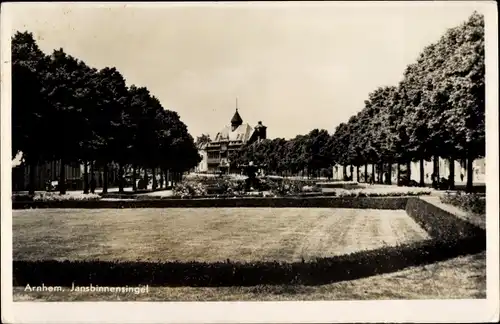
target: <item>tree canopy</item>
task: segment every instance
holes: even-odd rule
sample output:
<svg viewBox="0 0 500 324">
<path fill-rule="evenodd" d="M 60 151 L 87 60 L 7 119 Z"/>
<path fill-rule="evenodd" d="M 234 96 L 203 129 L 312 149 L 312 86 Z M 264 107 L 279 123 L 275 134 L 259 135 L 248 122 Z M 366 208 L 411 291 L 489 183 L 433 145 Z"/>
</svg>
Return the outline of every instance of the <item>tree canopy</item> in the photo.
<svg viewBox="0 0 500 324">
<path fill-rule="evenodd" d="M 159 100 L 144 87 L 127 86 L 124 78 L 115 67 L 106 67 L 100 70 L 88 66 L 82 61 L 68 54 L 62 49 L 55 50 L 49 55 L 44 54 L 39 48 L 30 32 L 17 32 L 12 39 L 12 76 L 13 80 L 12 105 L 12 157 L 22 151 L 26 163 L 35 167 L 39 163 L 56 159 L 62 161 L 60 184 L 61 192 L 65 191 L 64 166 L 73 163 L 89 163 L 106 168 L 110 163 L 116 163 L 122 168 L 127 165 L 145 168 L 159 168 L 181 172 L 191 169 L 200 161 L 195 142 L 177 113 L 164 109 Z"/>
<path fill-rule="evenodd" d="M 380 87 L 369 93 L 364 106 L 359 113 L 351 117 L 348 121 L 337 126 L 332 135 L 325 130 L 315 130 L 287 141 L 282 139 L 268 140 L 245 146 L 234 160 L 240 162 L 251 160 L 266 162 L 269 172 L 282 172 L 287 169 L 292 173 L 308 169 L 312 174 L 323 168 L 328 168 L 335 164 L 344 165 L 389 164 L 393 163 L 404 164 L 413 161 L 429 160 L 434 157 L 440 157 L 452 160 L 468 160 L 468 189 L 472 186 L 472 160 L 485 156 L 485 104 L 484 17 L 475 11 L 469 19 L 460 25 L 445 32 L 439 41 L 424 48 L 417 61 L 409 65 L 404 72 L 401 82 L 397 85 Z M 279 141 L 279 145 L 271 144 Z"/>
</svg>

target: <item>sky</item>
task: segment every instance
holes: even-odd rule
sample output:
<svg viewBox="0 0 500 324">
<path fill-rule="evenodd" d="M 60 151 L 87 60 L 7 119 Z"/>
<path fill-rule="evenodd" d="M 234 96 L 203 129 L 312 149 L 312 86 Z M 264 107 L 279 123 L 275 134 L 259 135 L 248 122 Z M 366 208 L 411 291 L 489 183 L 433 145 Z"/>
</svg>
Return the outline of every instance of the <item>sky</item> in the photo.
<svg viewBox="0 0 500 324">
<path fill-rule="evenodd" d="M 437 41 L 446 30 L 463 22 L 475 11 L 485 10 L 473 3 L 389 3 L 377 2 L 348 3 L 333 2 L 326 4 L 311 3 L 169 4 L 148 3 L 95 5 L 75 4 L 16 4 L 12 8 L 10 19 L 13 34 L 17 31 L 29 31 L 33 33 L 41 49 L 48 54 L 59 47 L 95 68 L 116 67 L 123 75 L 129 85 L 145 86 L 160 100 L 164 108 L 177 111 L 193 137 L 208 133 L 212 137 L 229 122 L 234 113 L 237 97 L 239 112 L 244 122 L 254 126 L 260 120 L 268 128 L 268 138 L 290 138 L 317 128 L 333 132 L 337 125 L 362 109 L 369 93 L 380 86 L 395 85 L 401 80 L 406 66 L 414 62 L 425 46 Z"/>
</svg>

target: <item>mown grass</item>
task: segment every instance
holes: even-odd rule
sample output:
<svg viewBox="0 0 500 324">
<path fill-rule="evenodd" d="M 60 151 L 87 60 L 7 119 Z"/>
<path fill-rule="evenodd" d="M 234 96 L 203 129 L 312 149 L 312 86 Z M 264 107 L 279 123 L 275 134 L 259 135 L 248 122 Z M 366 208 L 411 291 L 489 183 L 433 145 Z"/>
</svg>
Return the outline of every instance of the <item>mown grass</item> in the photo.
<svg viewBox="0 0 500 324">
<path fill-rule="evenodd" d="M 211 262 L 222 261 L 299 261 L 403 244 L 427 239 L 429 235 L 401 210 L 370 210 L 317 208 L 313 209 L 289 208 L 275 209 L 271 208 L 161 209 L 150 208 L 146 209 L 57 209 L 13 210 L 13 260 L 110 260 L 130 261 L 143 260 L 180 261 L 184 262 L 195 261 Z"/>
</svg>

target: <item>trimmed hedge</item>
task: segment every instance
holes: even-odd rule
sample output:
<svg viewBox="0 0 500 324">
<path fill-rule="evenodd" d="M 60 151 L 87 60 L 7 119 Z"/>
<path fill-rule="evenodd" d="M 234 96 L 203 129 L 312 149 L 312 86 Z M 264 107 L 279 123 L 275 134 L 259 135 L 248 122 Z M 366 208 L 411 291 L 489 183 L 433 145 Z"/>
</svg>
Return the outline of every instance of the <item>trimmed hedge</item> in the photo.
<svg viewBox="0 0 500 324">
<path fill-rule="evenodd" d="M 440 208 L 424 200 L 416 198 L 409 198 L 405 209 L 408 215 L 430 235 L 433 239 L 444 239 L 448 241 L 466 238 L 475 238 L 486 241 L 486 234 L 485 230 L 457 217 L 451 213 Z"/>
<path fill-rule="evenodd" d="M 485 247 L 485 242 L 471 238 L 450 242 L 439 240 L 430 240 L 397 247 L 389 247 L 320 259 L 310 262 L 283 263 L 275 262 L 236 263 L 228 262 L 209 263 L 193 262 L 116 262 L 94 261 L 13 261 L 13 286 L 38 285 L 57 285 L 61 286 L 82 285 L 101 285 L 115 286 L 148 284 L 152 286 L 249 286 L 267 284 L 290 284 L 315 285 L 356 279 L 400 270 L 412 266 L 424 265 L 462 255 L 481 252 Z"/>
<path fill-rule="evenodd" d="M 407 203 L 408 197 L 334 197 L 330 198 L 326 197 L 297 197 L 263 198 L 260 197 L 256 198 L 237 198 L 215 199 L 157 199 L 121 201 L 56 201 L 44 202 L 40 201 L 22 202 L 13 202 L 13 209 L 46 208 L 97 208 L 101 209 L 114 208 L 189 208 L 252 207 L 275 208 L 344 208 L 367 209 L 404 209 Z"/>
</svg>

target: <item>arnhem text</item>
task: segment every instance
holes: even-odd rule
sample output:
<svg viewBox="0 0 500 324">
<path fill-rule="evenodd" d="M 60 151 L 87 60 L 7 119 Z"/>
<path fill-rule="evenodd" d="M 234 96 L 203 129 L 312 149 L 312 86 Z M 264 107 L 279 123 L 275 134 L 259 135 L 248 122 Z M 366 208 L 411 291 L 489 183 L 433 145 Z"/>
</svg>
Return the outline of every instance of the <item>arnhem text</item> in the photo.
<svg viewBox="0 0 500 324">
<path fill-rule="evenodd" d="M 70 292 L 100 292 L 123 293 L 127 293 L 132 292 L 136 294 L 147 293 L 149 292 L 149 287 L 148 285 L 136 287 L 131 287 L 127 286 L 121 287 L 114 287 L 94 285 L 91 284 L 87 286 L 77 286 L 73 283 L 71 287 Z M 28 283 L 23 291 L 28 292 L 61 292 L 66 291 L 65 287 L 59 286 L 47 286 L 43 284 L 40 286 L 30 286 Z"/>
</svg>

